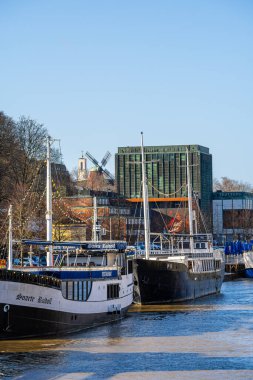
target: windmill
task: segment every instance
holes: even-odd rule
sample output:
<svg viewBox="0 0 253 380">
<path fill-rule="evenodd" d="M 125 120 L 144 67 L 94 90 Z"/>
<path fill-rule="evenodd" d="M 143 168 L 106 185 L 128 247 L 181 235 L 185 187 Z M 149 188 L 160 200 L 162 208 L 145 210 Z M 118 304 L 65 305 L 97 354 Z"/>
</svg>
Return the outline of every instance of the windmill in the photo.
<svg viewBox="0 0 253 380">
<path fill-rule="evenodd" d="M 111 152 L 107 151 L 104 156 L 100 163 L 88 152 L 86 152 L 86 156 L 97 168 L 99 172 L 104 174 L 106 179 L 112 184 L 114 184 L 114 177 L 105 167 L 111 156 Z"/>
</svg>

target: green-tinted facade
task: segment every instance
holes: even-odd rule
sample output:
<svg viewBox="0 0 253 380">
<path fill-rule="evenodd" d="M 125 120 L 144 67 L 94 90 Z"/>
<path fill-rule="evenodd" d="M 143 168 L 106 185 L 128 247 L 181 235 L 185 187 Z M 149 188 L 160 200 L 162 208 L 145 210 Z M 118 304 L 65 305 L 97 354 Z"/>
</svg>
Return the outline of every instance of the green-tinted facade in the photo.
<svg viewBox="0 0 253 380">
<path fill-rule="evenodd" d="M 174 146 L 148 146 L 144 147 L 144 151 L 146 164 L 146 172 L 148 184 L 149 198 L 169 198 L 178 198 L 187 196 L 186 185 L 186 149 L 188 146 L 192 186 L 194 192 L 198 193 L 199 201 L 200 206 L 203 212 L 210 214 L 211 210 L 212 194 L 212 156 L 209 152 L 208 148 L 197 145 L 178 145 Z M 118 193 L 127 198 L 141 198 L 141 177 L 142 173 L 141 164 L 141 147 L 120 147 L 115 157 L 115 166 L 117 189 Z"/>
</svg>

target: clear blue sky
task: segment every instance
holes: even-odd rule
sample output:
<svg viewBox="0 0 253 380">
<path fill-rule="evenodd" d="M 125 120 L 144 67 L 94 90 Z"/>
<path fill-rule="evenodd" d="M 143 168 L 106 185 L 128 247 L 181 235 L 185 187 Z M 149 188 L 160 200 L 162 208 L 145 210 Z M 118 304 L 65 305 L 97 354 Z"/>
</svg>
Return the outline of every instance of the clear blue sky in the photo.
<svg viewBox="0 0 253 380">
<path fill-rule="evenodd" d="M 253 135 L 252 131 L 253 111 L 253 0 L 247 0 L 121 0 L 0 0 L 0 109 L 15 119 L 22 115 L 28 116 L 45 125 L 52 137 L 60 139 L 65 164 L 71 171 L 76 165 L 82 151 L 88 151 L 100 160 L 108 149 L 113 155 L 119 146 L 140 145 L 140 131 L 144 132 L 144 145 L 199 144 L 209 147 L 213 157 L 213 176 L 219 179 L 223 176 L 253 184 Z M 114 162 L 112 158 L 108 169 L 114 171 Z"/>
</svg>

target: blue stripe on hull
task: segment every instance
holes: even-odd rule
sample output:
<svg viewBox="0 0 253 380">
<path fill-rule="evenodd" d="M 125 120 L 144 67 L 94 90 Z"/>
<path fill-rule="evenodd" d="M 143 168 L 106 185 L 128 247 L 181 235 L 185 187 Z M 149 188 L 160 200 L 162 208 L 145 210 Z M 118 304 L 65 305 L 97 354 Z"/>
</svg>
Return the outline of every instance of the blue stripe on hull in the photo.
<svg viewBox="0 0 253 380">
<path fill-rule="evenodd" d="M 67 270 L 54 271 L 46 270 L 33 271 L 32 273 L 37 275 L 44 276 L 42 275 L 51 276 L 62 280 L 69 279 L 97 279 L 104 278 L 108 279 L 113 278 L 117 278 L 118 276 L 118 271 L 116 270 L 106 270 L 108 269 L 102 270 L 95 270 L 91 271 L 79 270 L 73 271 L 75 270 L 69 270 L 65 269 Z"/>
</svg>

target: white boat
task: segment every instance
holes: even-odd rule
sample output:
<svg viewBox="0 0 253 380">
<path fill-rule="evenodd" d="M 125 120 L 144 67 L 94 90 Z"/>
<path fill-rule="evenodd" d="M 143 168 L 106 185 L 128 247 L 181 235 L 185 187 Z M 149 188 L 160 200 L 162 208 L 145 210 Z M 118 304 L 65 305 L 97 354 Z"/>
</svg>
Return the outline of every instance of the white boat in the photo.
<svg viewBox="0 0 253 380">
<path fill-rule="evenodd" d="M 32 241 L 24 240 L 24 244 L 48 245 L 47 267 L 27 267 L 13 266 L 12 251 L 12 225 L 11 207 L 9 215 L 9 248 L 8 267 L 0 270 L 0 339 L 7 339 L 61 335 L 73 332 L 118 320 L 124 317 L 133 300 L 133 278 L 131 262 L 127 261 L 125 251 L 127 243 L 120 241 L 61 242 L 52 242 L 52 218 L 50 160 L 50 144 L 48 139 L 47 180 L 47 238 L 44 242 L 40 241 Z M 82 265 L 76 265 L 72 266 L 68 260 L 63 266 L 58 267 L 53 265 L 53 248 L 60 245 L 77 249 L 79 253 L 83 255 Z"/>
<path fill-rule="evenodd" d="M 193 231 L 192 192 L 190 180 L 189 161 L 189 155 L 186 149 L 189 220 L 189 235 L 167 234 L 161 234 L 160 249 L 154 250 L 150 248 L 150 229 L 147 184 L 145 170 L 143 139 L 143 134 L 141 141 L 142 161 L 142 178 L 145 236 L 145 249 L 136 253 L 133 260 L 134 282 L 134 302 L 140 304 L 153 304 L 170 303 L 191 300 L 200 297 L 212 294 L 219 293 L 224 277 L 225 264 L 224 259 L 224 255 L 222 251 L 213 249 L 212 239 L 212 235 L 205 233 L 199 234 Z"/>
<path fill-rule="evenodd" d="M 243 251 L 243 256 L 245 268 L 244 271 L 244 276 L 248 278 L 253 278 L 253 251 L 245 251 L 244 253 Z"/>
</svg>

